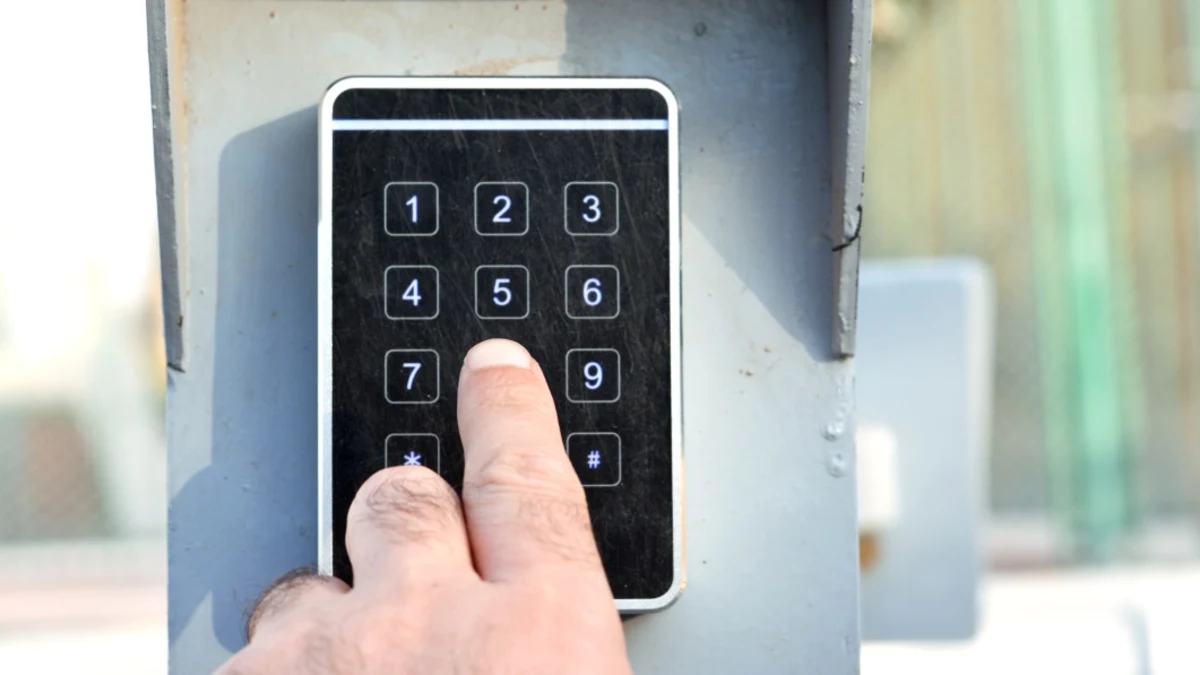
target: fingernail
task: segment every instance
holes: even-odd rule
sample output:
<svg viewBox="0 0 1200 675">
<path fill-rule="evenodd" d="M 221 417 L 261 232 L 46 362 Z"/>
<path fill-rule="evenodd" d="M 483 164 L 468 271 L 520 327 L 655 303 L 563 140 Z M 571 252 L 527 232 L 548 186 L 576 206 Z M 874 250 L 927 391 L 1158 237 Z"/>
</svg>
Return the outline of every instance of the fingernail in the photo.
<svg viewBox="0 0 1200 675">
<path fill-rule="evenodd" d="M 504 366 L 529 369 L 533 360 L 526 349 L 514 341 L 503 339 L 489 339 L 474 346 L 467 354 L 464 360 L 464 369 L 475 371 Z"/>
</svg>

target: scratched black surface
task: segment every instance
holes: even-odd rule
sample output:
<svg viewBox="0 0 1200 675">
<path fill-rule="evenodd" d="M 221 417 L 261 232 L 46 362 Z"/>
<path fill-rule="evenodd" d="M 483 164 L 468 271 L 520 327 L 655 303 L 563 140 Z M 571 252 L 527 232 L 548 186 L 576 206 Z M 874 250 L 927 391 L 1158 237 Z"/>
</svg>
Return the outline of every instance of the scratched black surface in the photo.
<svg viewBox="0 0 1200 675">
<path fill-rule="evenodd" d="M 595 530 L 611 585 L 617 598 L 655 598 L 666 592 L 673 577 L 670 396 L 668 134 L 662 131 L 440 132 L 338 131 L 333 143 L 333 500 L 335 573 L 349 581 L 351 575 L 344 547 L 345 515 L 359 485 L 382 465 L 386 435 L 393 433 L 434 433 L 442 438 L 442 475 L 461 491 L 463 458 L 456 427 L 456 376 L 467 349 L 484 338 L 505 337 L 524 343 L 544 368 L 558 408 L 562 433 L 611 430 L 622 437 L 623 477 L 619 487 L 587 489 Z M 451 104 L 458 118 L 493 117 L 498 109 L 520 111 L 520 117 L 573 118 L 666 117 L 662 98 L 651 91 L 510 91 L 463 97 L 463 92 L 351 90 L 334 103 L 338 117 L 381 118 L 402 110 L 408 118 L 442 117 Z M 432 405 L 390 405 L 384 398 L 383 356 L 388 349 L 436 349 L 441 357 L 441 398 Z M 621 396 L 617 403 L 570 404 L 565 397 L 565 357 L 569 348 L 613 347 L 622 353 Z M 621 314 L 614 320 L 572 320 L 564 312 L 564 270 L 572 264 L 615 264 L 621 275 Z M 440 231 L 432 237 L 389 237 L 383 229 L 384 184 L 395 181 L 432 181 L 440 187 Z M 440 269 L 441 311 L 433 321 L 393 321 L 384 316 L 384 270 L 390 265 L 434 265 Z M 570 181 L 612 181 L 620 187 L 620 231 L 612 237 L 573 237 L 563 230 L 564 186 Z M 481 321 L 474 312 L 474 272 L 477 265 L 522 264 L 530 269 L 530 314 L 525 320 Z M 519 237 L 481 237 L 474 232 L 473 188 L 480 181 L 522 181 L 529 186 L 530 230 Z"/>
</svg>

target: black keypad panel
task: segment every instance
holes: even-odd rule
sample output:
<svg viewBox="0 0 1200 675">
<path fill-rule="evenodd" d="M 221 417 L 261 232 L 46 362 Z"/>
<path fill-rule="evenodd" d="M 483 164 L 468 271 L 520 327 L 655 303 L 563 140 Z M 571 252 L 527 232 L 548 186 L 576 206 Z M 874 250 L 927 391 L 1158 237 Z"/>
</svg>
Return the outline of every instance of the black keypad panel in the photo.
<svg viewBox="0 0 1200 675">
<path fill-rule="evenodd" d="M 603 562 L 617 599 L 659 599 L 675 582 L 671 315 L 673 227 L 667 102 L 656 90 L 635 89 L 352 89 L 337 95 L 332 118 L 331 269 L 332 542 L 335 574 L 352 580 L 344 543 L 346 513 L 361 483 L 384 466 L 425 465 L 461 491 L 464 465 L 462 443 L 457 430 L 457 376 L 467 350 L 486 338 L 509 338 L 526 346 L 545 372 L 558 412 L 564 449 L 584 485 Z"/>
</svg>

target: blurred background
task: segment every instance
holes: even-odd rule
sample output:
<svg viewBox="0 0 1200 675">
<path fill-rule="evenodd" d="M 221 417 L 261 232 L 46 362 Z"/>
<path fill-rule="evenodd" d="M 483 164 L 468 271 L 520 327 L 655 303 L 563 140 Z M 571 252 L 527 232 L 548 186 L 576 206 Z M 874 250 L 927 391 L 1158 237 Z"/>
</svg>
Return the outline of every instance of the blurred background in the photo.
<svg viewBox="0 0 1200 675">
<path fill-rule="evenodd" d="M 1200 607 L 1200 99 L 1200 0 L 875 0 L 864 269 L 904 260 L 969 259 L 990 278 L 994 322 L 985 450 L 979 461 L 981 515 L 973 524 L 983 574 L 977 578 L 978 609 L 967 636 L 949 639 L 871 641 L 864 646 L 864 673 L 1011 673 L 1016 654 L 1042 653 L 1047 673 L 1197 673 L 1200 657 L 1193 645 Z M 71 3 L 72 21 L 61 21 L 61 3 L 20 3 L 19 20 L 0 20 L 0 78 L 7 86 L 0 117 L 0 451 L 0 672 L 166 672 L 164 386 L 144 2 Z M 874 560 L 863 558 L 868 586 Z"/>
<path fill-rule="evenodd" d="M 121 2 L 19 3 L 0 8 L 0 101 L 0 355 L 0 673 L 163 673 L 166 664 L 164 371 L 144 2 L 127 0 Z"/>
</svg>

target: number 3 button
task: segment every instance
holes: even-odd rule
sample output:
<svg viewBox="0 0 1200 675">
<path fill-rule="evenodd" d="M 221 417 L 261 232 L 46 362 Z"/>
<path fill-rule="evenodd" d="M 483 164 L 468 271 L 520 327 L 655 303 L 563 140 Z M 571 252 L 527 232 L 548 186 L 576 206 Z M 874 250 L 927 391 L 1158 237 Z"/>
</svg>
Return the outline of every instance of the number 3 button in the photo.
<svg viewBox="0 0 1200 675">
<path fill-rule="evenodd" d="M 566 315 L 574 319 L 609 319 L 617 317 L 620 311 L 620 280 L 618 268 L 611 265 L 574 265 L 568 267 L 565 274 Z"/>
<path fill-rule="evenodd" d="M 593 236 L 613 235 L 619 230 L 619 191 L 617 185 L 611 182 L 571 182 L 564 187 L 565 215 L 565 230 L 572 235 Z"/>
<path fill-rule="evenodd" d="M 607 403 L 616 402 L 620 397 L 620 385 L 621 375 L 620 354 L 614 349 L 573 349 L 567 352 L 566 362 L 567 396 L 569 401 L 576 403 Z"/>
<path fill-rule="evenodd" d="M 485 265 L 477 268 L 475 274 L 475 309 L 478 317 L 482 319 L 523 319 L 529 315 L 529 272 L 526 267 L 519 265 Z"/>
</svg>

